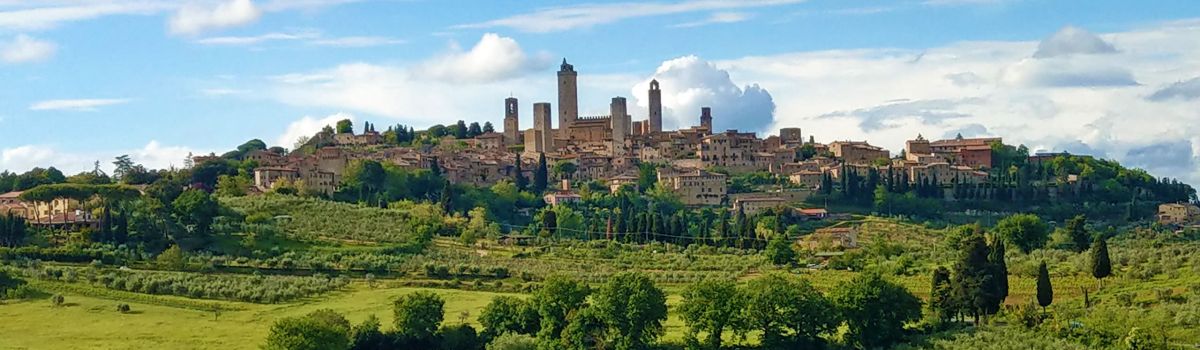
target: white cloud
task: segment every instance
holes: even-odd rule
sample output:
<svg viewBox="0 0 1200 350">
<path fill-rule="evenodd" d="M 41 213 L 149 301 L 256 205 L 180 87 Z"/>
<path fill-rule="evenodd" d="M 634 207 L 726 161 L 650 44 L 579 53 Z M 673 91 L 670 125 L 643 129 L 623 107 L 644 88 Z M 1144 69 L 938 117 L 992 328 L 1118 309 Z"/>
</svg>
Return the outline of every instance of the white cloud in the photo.
<svg viewBox="0 0 1200 350">
<path fill-rule="evenodd" d="M 43 61 L 50 58 L 55 54 L 57 47 L 54 43 L 37 39 L 24 34 L 17 36 L 8 42 L 0 43 L 0 60 L 9 63 L 22 63 Z"/>
<path fill-rule="evenodd" d="M 94 111 L 100 107 L 127 103 L 129 99 L 60 99 L 58 100 L 49 100 L 37 102 L 31 105 L 29 109 L 35 111 L 53 111 L 57 110 L 72 111 Z"/>
<path fill-rule="evenodd" d="M 1034 58 L 1042 58 L 1081 54 L 1109 54 L 1118 52 L 1114 46 L 1094 34 L 1080 28 L 1072 26 L 1067 26 L 1041 42 L 1038 47 L 1038 49 L 1034 54 Z"/>
<path fill-rule="evenodd" d="M 1200 99 L 1200 76 L 1189 80 L 1173 83 L 1156 91 L 1146 98 L 1156 101 L 1165 101 L 1174 99 L 1187 100 L 1191 100 Z"/>
<path fill-rule="evenodd" d="M 229 36 L 213 37 L 196 40 L 196 43 L 207 45 L 225 45 L 234 46 L 259 44 L 270 41 L 287 41 L 294 40 L 313 39 L 319 37 L 319 34 L 312 32 L 302 32 L 298 33 L 270 33 L 253 36 Z"/>
<path fill-rule="evenodd" d="M 919 50 L 877 49 L 820 51 L 735 59 L 716 63 L 717 67 L 729 72 L 734 81 L 752 81 L 768 88 L 777 106 L 774 128 L 799 126 L 822 142 L 845 139 L 865 140 L 896 151 L 917 134 L 933 137 L 956 134 L 1003 136 L 1008 143 L 1024 144 L 1035 150 L 1065 150 L 1113 158 L 1129 165 L 1142 166 L 1157 176 L 1177 177 L 1191 183 L 1200 183 L 1200 130 L 1200 111 L 1195 108 L 1191 78 L 1200 76 L 1200 42 L 1190 39 L 1200 37 L 1200 21 L 1166 23 L 1136 30 L 1098 35 L 1121 50 L 1066 50 L 1071 53 L 1034 58 L 1041 42 L 962 42 Z"/>
<path fill-rule="evenodd" d="M 166 146 L 155 140 L 151 140 L 141 148 L 78 152 L 64 151 L 53 145 L 40 144 L 24 145 L 10 148 L 0 149 L 0 171 L 6 170 L 16 172 L 23 172 L 36 167 L 54 167 L 69 175 L 84 171 L 90 171 L 94 166 L 94 162 L 99 161 L 103 169 L 111 174 L 112 166 L 110 160 L 119 155 L 126 154 L 130 156 L 133 161 L 152 169 L 165 169 L 173 166 L 177 167 L 182 166 L 185 158 L 189 154 L 205 154 L 210 151 L 201 151 L 181 146 Z"/>
<path fill-rule="evenodd" d="M 753 17 L 751 14 L 739 12 L 717 12 L 712 14 L 707 18 L 699 21 L 687 22 L 671 26 L 677 28 L 684 28 L 697 27 L 715 24 L 722 24 L 742 22 Z"/>
<path fill-rule="evenodd" d="M 52 28 L 62 23 L 90 19 L 112 15 L 144 15 L 157 13 L 174 7 L 173 2 L 165 1 L 143 0 L 46 0 L 37 2 L 31 1 L 12 2 L 0 4 L 0 29 L 31 30 L 38 30 Z"/>
<path fill-rule="evenodd" d="M 294 147 L 299 139 L 303 137 L 310 137 L 314 135 L 326 126 L 334 126 L 338 121 L 346 119 L 355 120 L 354 116 L 344 113 L 338 113 L 318 119 L 310 116 L 306 116 L 289 124 L 284 133 L 276 138 L 274 145 L 290 149 Z"/>
<path fill-rule="evenodd" d="M 663 62 L 657 69 L 653 76 L 633 86 L 631 90 L 632 97 L 637 95 L 639 110 L 648 109 L 647 92 L 650 80 L 657 79 L 662 90 L 662 101 L 664 109 L 664 127 L 687 127 L 698 124 L 701 107 L 711 107 L 714 118 L 714 130 L 737 129 L 748 131 L 764 131 L 774 120 L 775 106 L 771 94 L 756 84 L 740 87 L 729 77 L 729 72 L 695 56 L 686 56 Z"/>
<path fill-rule="evenodd" d="M 487 28 L 504 27 L 529 32 L 543 33 L 569 30 L 619 22 L 627 19 L 697 12 L 776 6 L 799 3 L 805 0 L 688 0 L 676 2 L 634 2 L 574 5 L 544 8 L 531 12 L 479 23 L 459 25 L 454 28 Z"/>
<path fill-rule="evenodd" d="M 370 47 L 402 44 L 406 43 L 406 40 L 387 37 L 375 36 L 349 36 L 345 37 L 340 37 L 314 40 L 310 42 L 315 45 L 324 46 L 352 48 L 363 47 Z"/>
<path fill-rule="evenodd" d="M 181 7 L 169 20 L 170 31 L 175 34 L 194 35 L 205 31 L 240 26 L 257 21 L 261 15 L 261 10 L 257 8 L 251 0 L 229 0 L 214 4 L 191 4 Z"/>
<path fill-rule="evenodd" d="M 450 52 L 426 61 L 413 70 L 417 74 L 434 79 L 456 82 L 489 82 L 514 77 L 531 71 L 547 67 L 552 62 L 548 54 L 537 54 L 532 57 L 526 54 L 514 39 L 491 33 L 483 34 L 479 42 L 468 51 L 463 51 L 453 44 Z"/>
</svg>

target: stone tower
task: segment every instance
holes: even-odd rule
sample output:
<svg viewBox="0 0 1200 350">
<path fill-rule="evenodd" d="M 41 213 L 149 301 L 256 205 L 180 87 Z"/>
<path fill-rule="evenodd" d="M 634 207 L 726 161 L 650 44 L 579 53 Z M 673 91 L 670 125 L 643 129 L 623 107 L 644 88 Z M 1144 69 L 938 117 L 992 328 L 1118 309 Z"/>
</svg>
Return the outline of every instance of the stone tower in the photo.
<svg viewBox="0 0 1200 350">
<path fill-rule="evenodd" d="M 622 97 L 613 97 L 610 105 L 611 121 L 613 148 L 614 156 L 624 156 L 628 154 L 625 151 L 625 142 L 631 132 L 631 116 L 628 115 L 627 108 L 626 99 Z"/>
<path fill-rule="evenodd" d="M 714 133 L 712 122 L 711 107 L 702 107 L 701 110 L 700 123 L 702 128 L 707 128 L 710 133 Z"/>
<path fill-rule="evenodd" d="M 569 131 L 570 127 L 578 117 L 577 75 L 572 65 L 567 63 L 565 57 L 557 74 L 558 76 L 558 103 L 559 107 L 558 114 L 558 128 L 560 132 L 559 138 L 570 139 Z"/>
<path fill-rule="evenodd" d="M 515 144 L 519 143 L 519 124 L 518 99 L 514 97 L 505 98 L 505 114 L 503 128 L 504 138 L 505 144 Z"/>
<path fill-rule="evenodd" d="M 545 152 L 554 149 L 553 129 L 551 127 L 551 104 L 547 102 L 542 102 L 533 104 L 534 114 L 533 128 L 540 133 L 541 142 L 543 149 L 538 152 Z"/>
<path fill-rule="evenodd" d="M 663 131 L 662 120 L 662 111 L 661 92 L 659 84 L 655 79 L 650 82 L 650 87 L 648 93 L 649 102 L 648 127 L 649 133 L 659 133 Z"/>
</svg>

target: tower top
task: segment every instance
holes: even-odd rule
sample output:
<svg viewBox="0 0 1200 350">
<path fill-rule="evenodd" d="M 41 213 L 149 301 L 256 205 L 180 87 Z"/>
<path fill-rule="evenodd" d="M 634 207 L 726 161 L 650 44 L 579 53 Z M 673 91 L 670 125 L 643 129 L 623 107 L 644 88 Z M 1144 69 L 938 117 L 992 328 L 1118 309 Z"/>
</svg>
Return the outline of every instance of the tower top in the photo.
<svg viewBox="0 0 1200 350">
<path fill-rule="evenodd" d="M 650 83 L 650 90 L 660 90 L 659 83 L 656 79 L 652 79 L 652 80 Z"/>
<path fill-rule="evenodd" d="M 566 62 L 568 61 L 564 57 L 562 63 L 560 67 L 560 72 L 574 72 L 573 65 L 572 65 Z"/>
</svg>

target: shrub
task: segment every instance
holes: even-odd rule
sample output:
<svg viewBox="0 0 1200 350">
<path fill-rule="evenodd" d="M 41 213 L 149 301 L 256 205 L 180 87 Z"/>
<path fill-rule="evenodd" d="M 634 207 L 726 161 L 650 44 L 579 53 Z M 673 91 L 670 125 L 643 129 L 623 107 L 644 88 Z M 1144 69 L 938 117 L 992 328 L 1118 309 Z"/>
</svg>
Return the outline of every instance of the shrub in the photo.
<svg viewBox="0 0 1200 350">
<path fill-rule="evenodd" d="M 122 304 L 118 304 L 116 308 L 119 313 L 125 314 L 131 312 L 131 309 L 129 305 L 124 303 L 120 303 Z"/>
<path fill-rule="evenodd" d="M 60 294 L 56 294 L 51 297 L 52 306 L 59 307 L 63 305 L 65 301 L 65 298 Z"/>
</svg>

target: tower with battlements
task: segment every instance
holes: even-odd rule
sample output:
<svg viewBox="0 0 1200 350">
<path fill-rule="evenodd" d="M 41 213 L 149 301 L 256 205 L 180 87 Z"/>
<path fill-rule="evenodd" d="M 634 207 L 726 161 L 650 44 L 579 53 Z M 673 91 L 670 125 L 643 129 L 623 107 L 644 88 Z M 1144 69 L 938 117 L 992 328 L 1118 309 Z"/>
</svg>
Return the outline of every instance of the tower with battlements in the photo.
<svg viewBox="0 0 1200 350">
<path fill-rule="evenodd" d="M 571 64 L 567 63 L 565 57 L 557 74 L 558 76 L 558 128 L 560 132 L 559 138 L 570 139 L 569 129 L 578 116 L 577 74 Z"/>
<path fill-rule="evenodd" d="M 662 120 L 662 109 L 661 92 L 659 84 L 657 80 L 652 80 L 650 83 L 650 87 L 648 93 L 649 104 L 648 125 L 648 129 L 649 133 L 658 133 L 663 131 Z"/>
<path fill-rule="evenodd" d="M 505 114 L 503 128 L 504 142 L 509 145 L 519 143 L 520 138 L 518 104 L 518 99 L 514 97 L 505 98 Z"/>
</svg>

